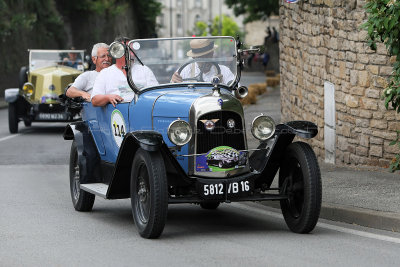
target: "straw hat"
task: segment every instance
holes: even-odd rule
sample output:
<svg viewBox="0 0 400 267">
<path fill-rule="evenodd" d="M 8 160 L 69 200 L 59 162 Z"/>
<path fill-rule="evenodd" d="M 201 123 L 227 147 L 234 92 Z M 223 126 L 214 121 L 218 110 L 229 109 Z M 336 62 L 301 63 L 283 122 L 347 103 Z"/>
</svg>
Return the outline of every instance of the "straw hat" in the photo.
<svg viewBox="0 0 400 267">
<path fill-rule="evenodd" d="M 210 41 L 209 39 L 194 39 L 190 41 L 190 46 L 191 48 L 192 49 L 187 52 L 187 56 L 192 57 L 197 57 L 205 55 L 215 50 L 218 46 L 216 45 L 214 45 L 214 41 Z"/>
</svg>

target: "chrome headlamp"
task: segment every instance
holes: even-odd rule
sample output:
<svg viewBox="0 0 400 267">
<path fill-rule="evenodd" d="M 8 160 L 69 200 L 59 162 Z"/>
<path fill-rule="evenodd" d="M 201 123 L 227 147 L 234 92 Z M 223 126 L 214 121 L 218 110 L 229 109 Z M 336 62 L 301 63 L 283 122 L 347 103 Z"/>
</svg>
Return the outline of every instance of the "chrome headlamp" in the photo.
<svg viewBox="0 0 400 267">
<path fill-rule="evenodd" d="M 275 123 L 271 117 L 263 115 L 260 115 L 253 120 L 251 128 L 252 133 L 254 137 L 262 141 L 266 140 L 273 136 L 275 132 Z"/>
<path fill-rule="evenodd" d="M 171 142 L 176 145 L 178 146 L 182 146 L 188 143 L 190 140 L 192 136 L 192 130 L 190 126 L 186 121 L 180 120 L 175 120 L 169 125 L 168 130 L 168 136 Z"/>
<path fill-rule="evenodd" d="M 34 89 L 34 85 L 31 83 L 28 82 L 23 85 L 23 89 L 24 93 L 28 96 L 31 96 L 33 93 Z"/>
<path fill-rule="evenodd" d="M 125 48 L 123 44 L 119 42 L 114 42 L 110 45 L 109 50 L 109 52 L 112 57 L 117 59 L 123 57 L 125 53 Z"/>
</svg>

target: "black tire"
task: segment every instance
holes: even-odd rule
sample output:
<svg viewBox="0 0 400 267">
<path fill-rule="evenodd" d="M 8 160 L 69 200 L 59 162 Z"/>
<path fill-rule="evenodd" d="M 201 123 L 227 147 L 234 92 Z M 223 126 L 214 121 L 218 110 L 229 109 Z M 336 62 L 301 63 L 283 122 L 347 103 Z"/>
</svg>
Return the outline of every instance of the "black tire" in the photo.
<svg viewBox="0 0 400 267">
<path fill-rule="evenodd" d="M 95 195 L 80 189 L 80 183 L 81 175 L 80 168 L 78 160 L 78 153 L 76 143 L 77 142 L 73 141 L 71 146 L 69 172 L 70 170 L 70 190 L 72 202 L 75 210 L 84 212 L 92 210 L 94 203 L 95 199 Z"/>
<path fill-rule="evenodd" d="M 279 182 L 280 193 L 289 196 L 289 199 L 280 201 L 281 209 L 286 223 L 290 230 L 296 233 L 308 233 L 314 229 L 319 217 L 321 207 L 322 193 L 322 188 L 320 171 L 317 159 L 313 150 L 307 143 L 301 142 L 296 142 L 289 145 L 284 158 L 280 165 Z"/>
<path fill-rule="evenodd" d="M 168 195 L 166 171 L 163 159 L 161 153 L 157 151 L 153 152 L 146 151 L 140 148 L 135 155 L 132 165 L 131 178 L 131 183 L 130 187 L 131 191 L 131 198 L 132 212 L 136 227 L 140 235 L 145 238 L 158 238 L 161 234 L 166 223 L 168 207 Z"/>
<path fill-rule="evenodd" d="M 21 89 L 22 91 L 23 86 L 27 81 L 27 70 L 28 70 L 26 66 L 22 66 L 24 67 L 21 67 L 18 78 L 19 85 L 19 89 Z"/>
<path fill-rule="evenodd" d="M 216 201 L 203 201 L 205 202 L 201 202 L 200 205 L 201 208 L 209 210 L 214 210 L 218 208 L 220 204 L 220 202 Z"/>
<path fill-rule="evenodd" d="M 18 133 L 18 120 L 17 107 L 17 103 L 15 102 L 13 103 L 9 103 L 8 108 L 8 114 L 9 128 L 9 132 L 13 134 Z"/>
<path fill-rule="evenodd" d="M 24 119 L 24 124 L 26 127 L 30 127 L 32 123 L 33 122 L 29 119 Z"/>
</svg>

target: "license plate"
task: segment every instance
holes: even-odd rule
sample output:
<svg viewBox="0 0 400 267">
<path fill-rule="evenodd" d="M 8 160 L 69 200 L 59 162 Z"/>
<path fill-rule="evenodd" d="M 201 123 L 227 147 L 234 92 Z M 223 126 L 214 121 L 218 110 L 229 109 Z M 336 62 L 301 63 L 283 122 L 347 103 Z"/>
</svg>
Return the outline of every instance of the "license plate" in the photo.
<svg viewBox="0 0 400 267">
<path fill-rule="evenodd" d="M 250 182 L 251 181 L 244 180 L 236 182 L 231 182 L 226 184 L 224 183 L 215 183 L 203 184 L 202 187 L 202 195 L 205 197 L 213 197 L 224 196 L 226 191 L 228 195 L 232 196 L 245 194 L 252 191 L 252 186 Z"/>
<path fill-rule="evenodd" d="M 39 113 L 38 115 L 38 119 L 41 120 L 64 120 L 66 119 L 66 115 L 62 113 Z"/>
</svg>

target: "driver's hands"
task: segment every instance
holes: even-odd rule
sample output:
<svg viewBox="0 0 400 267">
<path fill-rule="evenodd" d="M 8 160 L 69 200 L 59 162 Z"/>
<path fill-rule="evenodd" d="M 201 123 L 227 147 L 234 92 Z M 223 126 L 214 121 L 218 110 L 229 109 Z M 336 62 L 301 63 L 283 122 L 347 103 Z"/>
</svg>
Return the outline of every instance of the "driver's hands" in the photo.
<svg viewBox="0 0 400 267">
<path fill-rule="evenodd" d="M 110 103 L 114 106 L 112 107 L 116 107 L 116 104 L 124 100 L 123 99 L 121 96 L 113 94 L 109 94 L 111 95 L 108 95 L 109 104 Z"/>
<path fill-rule="evenodd" d="M 179 83 L 183 81 L 181 76 L 176 72 L 175 72 L 172 77 L 171 80 L 172 83 Z"/>
</svg>

